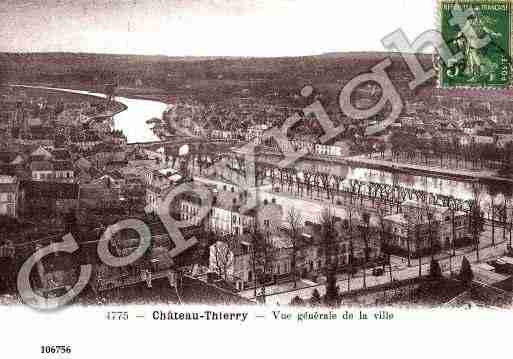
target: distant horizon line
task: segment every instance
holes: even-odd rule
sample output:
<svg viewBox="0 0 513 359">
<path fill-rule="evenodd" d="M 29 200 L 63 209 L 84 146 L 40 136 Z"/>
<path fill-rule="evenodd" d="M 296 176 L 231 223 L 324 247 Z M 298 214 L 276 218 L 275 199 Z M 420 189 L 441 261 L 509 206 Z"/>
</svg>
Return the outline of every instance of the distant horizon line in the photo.
<svg viewBox="0 0 513 359">
<path fill-rule="evenodd" d="M 235 59 L 262 59 L 285 58 L 319 57 L 325 57 L 341 55 L 360 54 L 377 54 L 400 55 L 404 54 L 413 55 L 432 55 L 432 53 L 407 52 L 389 51 L 384 50 L 380 51 L 364 50 L 360 51 L 341 51 L 325 52 L 316 54 L 300 55 L 261 56 L 251 55 L 176 55 L 154 54 L 121 53 L 115 53 L 71 51 L 0 51 L 0 54 L 25 55 L 49 55 L 53 54 L 84 55 L 120 56 L 130 56 L 153 57 L 175 58 L 220 59 L 228 58 Z"/>
</svg>

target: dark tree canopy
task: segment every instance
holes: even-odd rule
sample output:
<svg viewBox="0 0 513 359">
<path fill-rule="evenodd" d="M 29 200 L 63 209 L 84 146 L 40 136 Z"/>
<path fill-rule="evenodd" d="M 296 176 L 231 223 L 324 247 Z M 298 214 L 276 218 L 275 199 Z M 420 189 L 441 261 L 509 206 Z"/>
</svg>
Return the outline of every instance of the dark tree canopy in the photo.
<svg viewBox="0 0 513 359">
<path fill-rule="evenodd" d="M 463 257 L 461 265 L 461 267 L 459 275 L 459 279 L 463 281 L 464 283 L 469 284 L 472 282 L 474 276 L 471 267 L 470 263 L 466 257 Z"/>
<path fill-rule="evenodd" d="M 310 304 L 313 306 L 317 306 L 321 304 L 321 297 L 319 292 L 316 287 L 312 292 L 312 295 L 310 299 Z"/>
<path fill-rule="evenodd" d="M 434 259 L 432 259 L 430 263 L 430 265 L 429 276 L 434 279 L 443 277 L 442 276 L 442 271 L 440 265 L 438 261 Z"/>
<path fill-rule="evenodd" d="M 302 298 L 298 296 L 295 296 L 290 303 L 290 305 L 295 306 L 300 306 L 304 305 L 304 302 Z"/>
</svg>

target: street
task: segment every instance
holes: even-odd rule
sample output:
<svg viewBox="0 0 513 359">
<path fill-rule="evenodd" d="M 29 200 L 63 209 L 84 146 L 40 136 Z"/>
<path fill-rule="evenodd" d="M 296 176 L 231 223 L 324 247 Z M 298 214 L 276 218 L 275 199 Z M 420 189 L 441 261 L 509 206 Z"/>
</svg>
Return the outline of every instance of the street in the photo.
<svg viewBox="0 0 513 359">
<path fill-rule="evenodd" d="M 458 273 L 463 257 L 466 256 L 473 266 L 476 277 L 482 280 L 486 280 L 479 274 L 484 270 L 480 269 L 475 270 L 475 264 L 483 262 L 492 259 L 497 258 L 505 254 L 508 241 L 501 242 L 497 241 L 495 247 L 491 245 L 491 231 L 488 229 L 482 234 L 479 253 L 479 262 L 477 261 L 475 248 L 467 247 L 458 249 L 454 257 L 450 257 L 450 251 L 444 251 L 434 256 L 438 260 L 443 272 L 447 275 L 451 273 Z M 293 283 L 291 282 L 266 287 L 266 304 L 289 304 L 294 297 L 298 296 L 305 300 L 310 298 L 314 289 L 318 290 L 322 297 L 325 293 L 325 283 L 315 283 L 304 280 L 300 281 L 297 289 L 293 289 Z M 394 280 L 404 280 L 414 278 L 419 275 L 419 259 L 412 259 L 410 268 L 407 265 L 406 258 L 403 262 L 396 260 L 401 257 L 395 257 L 395 262 L 392 263 L 392 276 Z M 361 270 L 350 278 L 348 289 L 348 282 L 346 274 L 338 275 L 337 284 L 341 293 L 363 288 L 363 271 Z M 366 269 L 366 286 L 371 287 L 388 283 L 390 280 L 389 270 L 387 266 L 384 274 L 380 276 L 372 276 L 372 269 Z M 427 256 L 422 258 L 422 265 L 421 270 L 423 276 L 428 275 L 431 257 Z M 254 299 L 254 289 L 239 292 L 241 296 L 250 299 Z M 496 239 L 502 240 L 496 233 Z"/>
</svg>

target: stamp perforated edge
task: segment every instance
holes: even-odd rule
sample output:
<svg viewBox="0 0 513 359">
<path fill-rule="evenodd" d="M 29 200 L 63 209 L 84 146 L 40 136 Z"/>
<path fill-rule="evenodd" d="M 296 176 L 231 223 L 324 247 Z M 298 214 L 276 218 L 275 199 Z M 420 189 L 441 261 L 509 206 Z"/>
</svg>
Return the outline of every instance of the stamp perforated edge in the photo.
<svg viewBox="0 0 513 359">
<path fill-rule="evenodd" d="M 441 84 L 439 72 L 441 68 L 435 64 L 436 50 L 433 54 L 433 67 L 436 72 L 436 89 L 448 90 L 455 89 L 459 90 L 463 89 L 468 90 L 477 90 L 475 91 L 488 90 L 493 91 L 509 89 L 513 89 L 513 14 L 512 16 L 513 8 L 513 0 L 435 0 L 434 23 L 435 29 L 441 34 L 441 19 L 442 15 L 441 10 L 442 3 L 452 2 L 467 3 L 483 3 L 487 2 L 492 3 L 508 3 L 510 8 L 509 15 L 510 33 L 509 40 L 510 44 L 509 48 L 510 66 L 510 75 L 509 84 L 505 86 L 444 86 Z"/>
</svg>

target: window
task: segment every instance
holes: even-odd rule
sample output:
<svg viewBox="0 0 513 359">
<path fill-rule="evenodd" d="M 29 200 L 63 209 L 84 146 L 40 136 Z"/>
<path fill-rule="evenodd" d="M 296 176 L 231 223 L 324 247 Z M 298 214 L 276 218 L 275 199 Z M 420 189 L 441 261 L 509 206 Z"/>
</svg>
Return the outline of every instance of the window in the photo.
<svg viewBox="0 0 513 359">
<path fill-rule="evenodd" d="M 7 207 L 7 214 L 10 216 L 15 217 L 15 209 L 14 205 L 10 204 L 8 204 Z"/>
<path fill-rule="evenodd" d="M 270 225 L 270 220 L 266 219 L 268 220 L 264 220 L 264 225 L 265 227 L 269 227 Z"/>
</svg>

